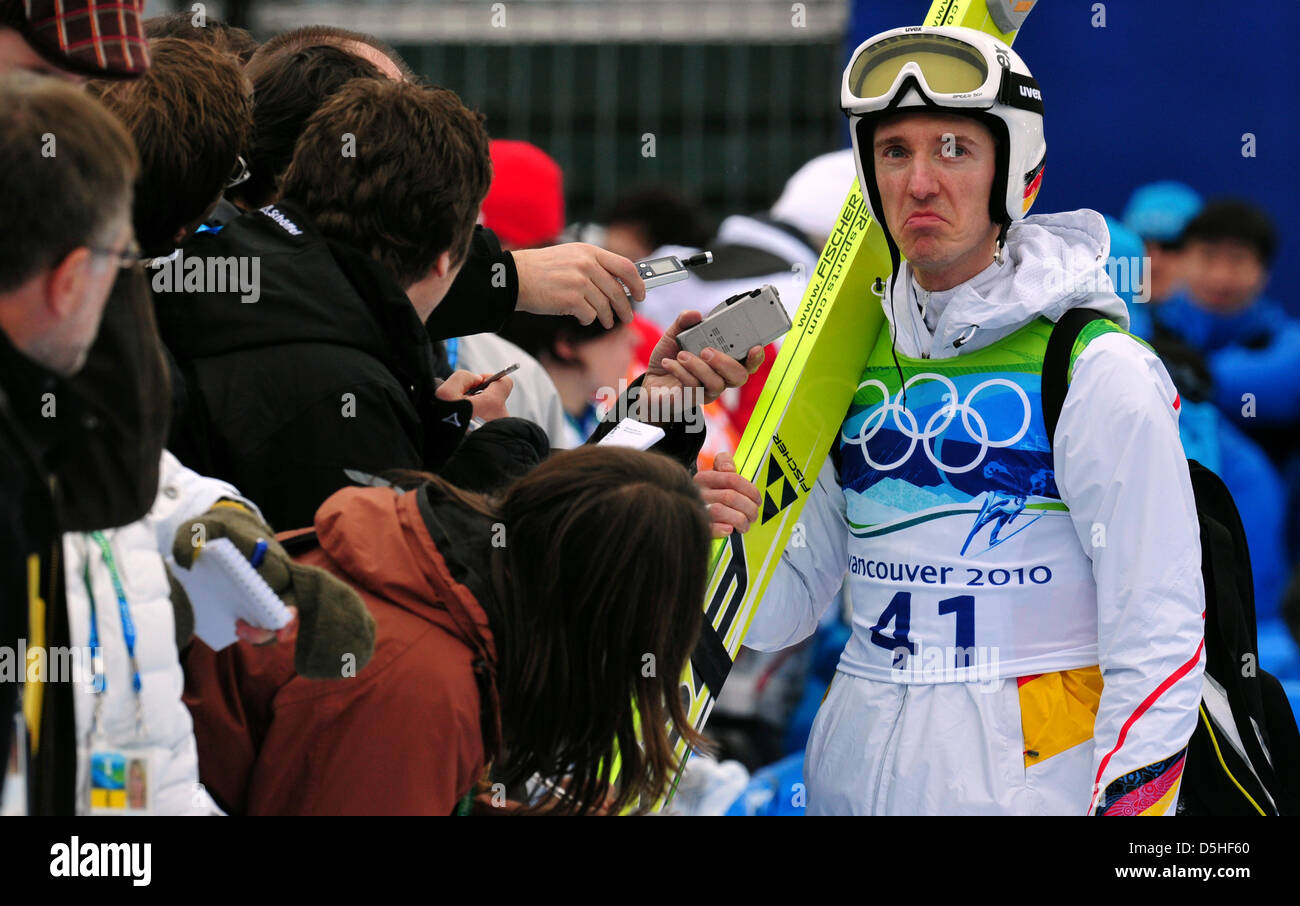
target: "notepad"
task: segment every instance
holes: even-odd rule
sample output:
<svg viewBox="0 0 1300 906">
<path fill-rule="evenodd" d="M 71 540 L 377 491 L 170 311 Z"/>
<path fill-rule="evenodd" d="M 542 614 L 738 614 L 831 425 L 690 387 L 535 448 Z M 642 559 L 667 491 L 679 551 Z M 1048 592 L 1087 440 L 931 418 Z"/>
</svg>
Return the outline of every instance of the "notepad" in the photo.
<svg viewBox="0 0 1300 906">
<path fill-rule="evenodd" d="M 189 596 L 194 613 L 195 635 L 214 650 L 220 650 L 237 641 L 235 622 L 241 618 L 254 626 L 274 630 L 281 629 L 291 621 L 292 615 L 288 608 L 228 538 L 218 538 L 204 544 L 191 569 L 174 567 L 175 574 Z"/>
<path fill-rule="evenodd" d="M 630 419 L 623 419 L 604 437 L 596 445 L 600 445 L 628 447 L 640 450 L 648 450 L 657 442 L 665 437 L 665 432 L 662 428 Z"/>
</svg>

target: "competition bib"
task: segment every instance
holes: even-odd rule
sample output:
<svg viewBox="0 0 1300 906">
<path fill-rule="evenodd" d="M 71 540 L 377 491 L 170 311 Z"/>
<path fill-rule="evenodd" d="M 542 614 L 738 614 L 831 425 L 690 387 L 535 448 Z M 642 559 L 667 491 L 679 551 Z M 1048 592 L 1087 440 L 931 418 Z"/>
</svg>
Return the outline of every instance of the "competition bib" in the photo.
<svg viewBox="0 0 1300 906">
<path fill-rule="evenodd" d="M 1040 398 L 1041 363 L 1052 324 L 1041 318 L 1004 340 L 967 355 L 942 360 L 898 358 L 907 381 L 901 382 L 884 332 L 860 382 L 840 435 L 841 477 L 851 535 L 848 567 L 854 631 L 839 668 L 854 676 L 904 683 L 981 682 L 1097 664 L 1096 600 L 1091 565 L 1056 486 L 1053 460 L 1042 418 Z"/>
</svg>

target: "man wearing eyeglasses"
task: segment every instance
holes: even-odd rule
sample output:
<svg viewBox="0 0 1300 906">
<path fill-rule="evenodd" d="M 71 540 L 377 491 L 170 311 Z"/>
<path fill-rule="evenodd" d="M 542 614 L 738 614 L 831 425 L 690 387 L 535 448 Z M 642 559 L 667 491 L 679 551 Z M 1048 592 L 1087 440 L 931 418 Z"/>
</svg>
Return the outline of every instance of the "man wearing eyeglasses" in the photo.
<svg viewBox="0 0 1300 906">
<path fill-rule="evenodd" d="M 59 531 L 84 520 L 106 526 L 139 517 L 128 489 L 136 479 L 123 467 L 104 477 L 91 466 L 113 460 L 105 447 L 122 442 L 115 430 L 99 430 L 100 423 L 117 418 L 117 413 L 99 408 L 74 382 L 87 361 L 120 269 L 137 261 L 130 219 L 132 184 L 138 167 L 133 142 L 117 119 L 78 88 L 60 80 L 24 73 L 0 75 L 0 260 L 0 463 L 0 645 L 11 647 L 22 637 L 31 648 L 66 645 L 66 620 L 58 578 L 49 558 Z M 45 735 L 45 755 L 67 758 L 50 740 L 69 731 L 71 707 L 44 708 L 68 693 L 70 684 L 27 683 L 25 710 L 34 753 Z M 8 752 L 17 682 L 8 676 L 0 686 L 0 751 Z M 123 345 L 110 345 L 110 367 L 92 369 L 103 384 L 105 372 L 149 371 L 148 361 L 124 361 Z M 101 493 L 74 481 L 77 473 L 97 484 L 110 477 L 116 489 Z M 118 399 L 119 411 L 134 411 L 131 399 Z"/>
<path fill-rule="evenodd" d="M 136 237 L 147 257 L 167 256 L 185 242 L 216 204 L 223 190 L 247 172 L 238 155 L 252 127 L 251 87 L 233 57 L 210 45 L 174 38 L 160 38 L 150 42 L 151 66 L 136 80 L 102 79 L 89 81 L 86 88 L 125 123 L 132 135 L 141 159 L 141 172 L 134 190 L 133 219 Z"/>
<path fill-rule="evenodd" d="M 96 531 L 133 522 L 148 511 L 158 492 L 159 466 L 168 423 L 166 370 L 142 274 L 125 271 L 140 258 L 131 233 L 131 187 L 139 168 L 133 143 L 114 117 L 75 87 L 89 78 L 134 79 L 148 70 L 150 59 L 142 24 L 143 0 L 0 0 L 0 74 L 29 74 L 26 82 L 5 82 L 0 145 L 15 158 L 0 174 L 0 298 L 8 314 L 0 329 L 4 363 L 0 363 L 0 460 L 8 465 L 0 478 L 0 645 L 21 637 L 52 649 L 70 644 L 62 571 L 57 567 L 60 531 Z M 29 683 L 24 690 L 24 731 L 31 728 L 28 808 L 34 813 L 72 813 L 77 767 L 72 683 Z M 9 742 L 15 682 L 0 687 L 0 742 Z M 19 123 L 19 97 L 43 97 L 43 112 Z"/>
</svg>

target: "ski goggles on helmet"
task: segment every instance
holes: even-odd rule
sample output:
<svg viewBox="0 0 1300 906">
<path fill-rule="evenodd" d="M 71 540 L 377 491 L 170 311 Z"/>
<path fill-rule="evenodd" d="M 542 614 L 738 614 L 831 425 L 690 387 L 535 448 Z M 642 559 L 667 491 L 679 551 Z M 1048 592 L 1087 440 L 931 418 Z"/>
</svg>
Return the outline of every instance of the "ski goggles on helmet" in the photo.
<svg viewBox="0 0 1300 906">
<path fill-rule="evenodd" d="M 987 109 L 999 103 L 1042 114 L 1043 106 L 1038 83 L 1032 77 L 1013 72 L 1010 58 L 999 42 L 936 33 L 932 30 L 900 29 L 859 46 L 845 72 L 840 103 L 845 113 L 853 117 L 887 110 L 899 105 L 913 87 L 921 97 L 925 107 Z"/>
</svg>

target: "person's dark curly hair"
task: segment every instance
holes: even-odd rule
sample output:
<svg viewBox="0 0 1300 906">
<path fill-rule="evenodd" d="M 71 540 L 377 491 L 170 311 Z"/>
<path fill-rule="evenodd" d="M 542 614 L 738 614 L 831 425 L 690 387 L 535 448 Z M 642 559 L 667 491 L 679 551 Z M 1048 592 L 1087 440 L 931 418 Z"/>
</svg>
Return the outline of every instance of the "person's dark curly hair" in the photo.
<svg viewBox="0 0 1300 906">
<path fill-rule="evenodd" d="M 330 97 L 351 80 L 359 78 L 381 80 L 385 77 L 372 63 L 333 44 L 321 44 L 283 53 L 257 57 L 245 70 L 254 91 L 253 124 L 245 155 L 251 175 L 248 180 L 228 191 L 226 195 L 248 209 L 263 207 L 278 198 L 280 179 L 292 160 L 294 149 L 308 120 Z"/>
<path fill-rule="evenodd" d="M 491 181 L 491 160 L 483 116 L 466 108 L 455 93 L 447 89 L 384 80 L 356 79 L 339 89 L 308 121 L 281 184 L 283 198 L 301 203 L 323 235 L 364 251 L 393 274 L 404 289 L 425 278 L 441 254 L 449 251 L 454 265 L 466 256 L 480 208 Z"/>
<path fill-rule="evenodd" d="M 144 21 L 143 25 L 146 36 L 150 40 L 169 37 L 209 44 L 236 57 L 241 66 L 246 64 L 258 48 L 258 43 L 246 29 L 230 25 L 215 17 L 205 15 L 200 21 L 191 10 L 187 9 L 170 14 L 152 17 Z"/>
<path fill-rule="evenodd" d="M 136 236 L 146 255 L 167 255 L 175 248 L 178 230 L 195 223 L 217 200 L 234 170 L 252 124 L 252 105 L 249 86 L 235 58 L 211 45 L 174 38 L 162 38 L 150 43 L 151 64 L 148 71 L 134 80 L 102 80 L 89 82 L 87 88 L 126 125 L 138 149 L 141 168 L 135 187 L 133 218 Z"/>
</svg>

